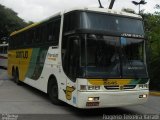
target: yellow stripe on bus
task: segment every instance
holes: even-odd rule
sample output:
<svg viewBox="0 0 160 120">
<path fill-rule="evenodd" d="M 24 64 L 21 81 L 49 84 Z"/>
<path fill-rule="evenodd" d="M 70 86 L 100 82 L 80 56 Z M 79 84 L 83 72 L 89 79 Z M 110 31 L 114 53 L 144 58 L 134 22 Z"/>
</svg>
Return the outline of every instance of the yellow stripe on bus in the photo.
<svg viewBox="0 0 160 120">
<path fill-rule="evenodd" d="M 88 82 L 92 85 L 111 85 L 109 86 L 118 85 L 128 85 L 131 81 L 133 79 L 88 79 Z"/>
<path fill-rule="evenodd" d="M 9 35 L 11 36 L 15 35 L 19 33 L 27 30 L 36 26 L 40 24 L 41 23 L 34 23 L 30 25 L 17 31 L 15 31 Z"/>
</svg>

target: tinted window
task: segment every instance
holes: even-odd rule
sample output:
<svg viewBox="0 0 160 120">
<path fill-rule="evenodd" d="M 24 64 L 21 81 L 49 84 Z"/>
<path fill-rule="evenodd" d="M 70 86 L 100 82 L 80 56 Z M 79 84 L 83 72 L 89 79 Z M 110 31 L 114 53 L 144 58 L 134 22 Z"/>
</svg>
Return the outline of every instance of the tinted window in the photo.
<svg viewBox="0 0 160 120">
<path fill-rule="evenodd" d="M 54 26 L 53 34 L 54 38 L 55 38 L 53 42 L 55 44 L 53 45 L 58 45 L 59 38 L 60 28 L 60 19 L 59 19 L 55 21 Z"/>
<path fill-rule="evenodd" d="M 56 45 L 57 47 L 59 39 L 60 27 L 61 19 L 59 18 L 54 18 L 49 21 L 50 22 L 46 21 L 46 22 L 35 27 L 27 30 L 23 32 L 17 34 L 13 36 L 11 36 L 11 40 L 9 41 L 10 45 L 10 49 L 23 48 L 30 47 L 47 46 Z"/>
<path fill-rule="evenodd" d="M 59 38 L 60 28 L 60 19 L 56 19 L 58 20 L 54 20 L 46 25 L 47 29 L 47 31 L 46 42 L 51 43 L 54 45 L 58 45 Z"/>
<path fill-rule="evenodd" d="M 66 32 L 76 29 L 80 27 L 80 12 L 73 12 L 66 14 L 64 17 L 64 32 Z"/>
<path fill-rule="evenodd" d="M 77 29 L 84 29 L 98 31 L 102 31 L 107 33 L 107 32 L 123 34 L 125 33 L 132 34 L 140 35 L 144 35 L 143 25 L 142 20 L 135 18 L 127 17 L 123 16 L 111 15 L 102 13 L 90 12 L 84 12 L 79 11 L 75 12 L 71 12 L 65 15 L 64 18 L 64 32 L 65 34 L 69 32 L 75 31 Z"/>
<path fill-rule="evenodd" d="M 5 46 L 0 46 L 0 54 L 7 54 L 7 48 L 9 47 Z"/>
<path fill-rule="evenodd" d="M 142 35 L 144 34 L 142 21 L 137 19 L 130 18 L 124 17 L 114 16 L 105 14 L 91 13 L 83 12 L 82 16 L 83 20 L 83 25 L 82 23 L 83 28 L 95 30 L 100 30 L 112 32 L 127 33 L 138 34 Z"/>
</svg>

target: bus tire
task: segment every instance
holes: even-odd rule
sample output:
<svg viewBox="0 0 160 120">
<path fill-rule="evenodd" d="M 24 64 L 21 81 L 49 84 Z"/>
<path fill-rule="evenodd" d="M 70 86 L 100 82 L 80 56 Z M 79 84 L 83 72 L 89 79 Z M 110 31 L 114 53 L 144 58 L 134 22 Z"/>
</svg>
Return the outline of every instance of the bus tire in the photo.
<svg viewBox="0 0 160 120">
<path fill-rule="evenodd" d="M 19 72 L 17 68 L 16 71 L 15 81 L 17 84 L 18 85 L 22 85 L 22 83 L 19 79 Z"/>
<path fill-rule="evenodd" d="M 58 98 L 58 86 L 56 80 L 52 80 L 49 84 L 49 92 L 48 90 L 49 97 L 52 103 L 56 105 L 62 105 L 62 100 L 61 102 Z M 53 79 L 52 77 L 51 79 Z"/>
<path fill-rule="evenodd" d="M 15 83 L 16 81 L 16 72 L 14 68 L 12 68 L 12 79 Z"/>
</svg>

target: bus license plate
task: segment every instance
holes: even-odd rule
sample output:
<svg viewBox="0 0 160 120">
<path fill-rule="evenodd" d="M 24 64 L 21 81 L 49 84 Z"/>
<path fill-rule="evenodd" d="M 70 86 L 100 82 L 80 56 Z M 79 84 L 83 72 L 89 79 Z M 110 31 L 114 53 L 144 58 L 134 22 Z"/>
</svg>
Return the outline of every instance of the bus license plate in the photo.
<svg viewBox="0 0 160 120">
<path fill-rule="evenodd" d="M 99 102 L 88 102 L 87 101 L 86 106 L 99 106 Z"/>
</svg>

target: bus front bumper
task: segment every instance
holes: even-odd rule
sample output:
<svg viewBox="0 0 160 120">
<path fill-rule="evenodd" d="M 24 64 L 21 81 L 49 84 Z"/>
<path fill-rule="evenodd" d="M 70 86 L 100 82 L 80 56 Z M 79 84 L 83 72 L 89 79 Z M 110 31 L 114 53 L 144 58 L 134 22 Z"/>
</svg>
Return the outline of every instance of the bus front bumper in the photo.
<svg viewBox="0 0 160 120">
<path fill-rule="evenodd" d="M 140 91 L 126 91 L 110 92 L 96 92 L 98 91 L 90 92 L 78 92 L 77 105 L 78 108 L 96 108 L 113 107 L 117 107 L 130 105 L 141 104 L 147 101 L 149 92 L 149 90 L 142 90 Z"/>
</svg>

